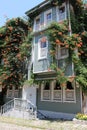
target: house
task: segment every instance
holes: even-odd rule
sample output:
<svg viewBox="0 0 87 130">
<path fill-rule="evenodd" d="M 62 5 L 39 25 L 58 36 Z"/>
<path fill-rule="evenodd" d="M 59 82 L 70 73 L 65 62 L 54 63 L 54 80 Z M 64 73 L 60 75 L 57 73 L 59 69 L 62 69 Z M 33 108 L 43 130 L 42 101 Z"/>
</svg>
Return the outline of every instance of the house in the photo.
<svg viewBox="0 0 87 130">
<path fill-rule="evenodd" d="M 23 87 L 23 98 L 25 99 L 29 99 L 33 104 L 37 106 L 38 111 L 48 117 L 53 118 L 65 118 L 70 119 L 74 117 L 76 113 L 82 112 L 82 90 L 79 84 L 73 80 L 72 82 L 68 81 L 66 83 L 65 87 L 62 87 L 55 79 L 56 75 L 55 71 L 49 69 L 52 62 L 52 59 L 49 52 L 50 48 L 50 42 L 48 39 L 48 38 L 45 33 L 47 30 L 49 25 L 54 21 L 59 23 L 60 22 L 66 20 L 69 16 L 69 3 L 67 0 L 65 1 L 60 5 L 57 4 L 57 1 L 52 1 L 48 0 L 50 1 L 44 1 L 38 5 L 26 12 L 26 14 L 32 22 L 33 29 L 33 33 L 32 52 L 33 74 L 34 74 L 36 80 L 39 81 L 44 81 L 38 86 L 32 85 L 32 87 L 29 87 L 29 85 Z M 69 56 L 68 50 L 66 48 L 59 46 L 58 46 L 56 59 L 58 67 L 60 68 L 64 66 L 66 62 L 65 63 L 65 59 Z M 74 64 L 70 61 L 66 68 L 65 75 L 69 77 L 72 77 L 74 74 Z M 47 81 L 50 80 L 50 82 Z"/>
</svg>

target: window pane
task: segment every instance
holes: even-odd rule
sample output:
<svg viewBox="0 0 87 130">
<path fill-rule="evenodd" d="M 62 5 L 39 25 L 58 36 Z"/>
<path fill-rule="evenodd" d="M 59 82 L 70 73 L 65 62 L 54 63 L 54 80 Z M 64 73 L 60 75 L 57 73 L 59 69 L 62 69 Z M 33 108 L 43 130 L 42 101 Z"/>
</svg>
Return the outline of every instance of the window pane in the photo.
<svg viewBox="0 0 87 130">
<path fill-rule="evenodd" d="M 51 12 L 47 14 L 47 18 L 46 18 L 48 22 L 51 20 Z"/>
<path fill-rule="evenodd" d="M 66 89 L 70 89 L 68 90 L 74 89 L 71 82 L 67 81 L 67 84 Z"/>
<path fill-rule="evenodd" d="M 41 42 L 40 44 L 40 48 L 45 48 L 46 46 L 46 40 L 45 42 Z"/>
<path fill-rule="evenodd" d="M 65 59 L 61 59 L 59 60 L 58 61 L 58 66 L 61 70 L 62 69 L 65 67 L 66 63 L 65 64 Z"/>
<path fill-rule="evenodd" d="M 61 48 L 61 56 L 67 55 L 67 49 L 65 48 Z"/>
<path fill-rule="evenodd" d="M 38 19 L 40 18 L 36 19 L 36 24 L 39 24 L 40 23 L 40 19 Z"/>
<path fill-rule="evenodd" d="M 44 89 L 45 90 L 50 90 L 50 86 L 49 82 L 46 82 Z"/>
<path fill-rule="evenodd" d="M 37 31 L 40 27 L 40 18 L 36 19 L 36 24 L 35 29 L 37 29 Z"/>
<path fill-rule="evenodd" d="M 65 7 L 61 7 L 60 9 L 59 7 L 59 20 L 64 20 L 65 18 Z"/>
<path fill-rule="evenodd" d="M 47 53 L 47 49 L 46 48 L 42 48 L 44 49 L 41 49 L 40 57 L 43 57 L 41 58 L 46 57 Z"/>
<path fill-rule="evenodd" d="M 56 82 L 54 89 L 55 90 L 61 90 L 60 83 L 58 82 Z"/>
<path fill-rule="evenodd" d="M 39 59 L 47 58 L 47 41 L 46 37 L 42 37 L 39 42 L 39 52 L 38 50 L 39 54 Z"/>
<path fill-rule="evenodd" d="M 59 13 L 61 14 L 65 12 L 65 7 L 61 7 L 60 9 L 59 7 Z"/>
</svg>

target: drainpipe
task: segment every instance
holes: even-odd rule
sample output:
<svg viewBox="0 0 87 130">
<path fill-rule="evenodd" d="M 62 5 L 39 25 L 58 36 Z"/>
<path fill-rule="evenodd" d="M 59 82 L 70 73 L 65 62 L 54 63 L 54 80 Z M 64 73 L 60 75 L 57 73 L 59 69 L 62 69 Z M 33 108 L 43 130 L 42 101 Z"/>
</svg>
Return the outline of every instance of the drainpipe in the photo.
<svg viewBox="0 0 87 130">
<path fill-rule="evenodd" d="M 71 24 L 70 13 L 70 4 L 69 0 L 67 1 L 68 13 L 68 19 L 69 25 L 70 37 L 72 34 Z"/>
</svg>

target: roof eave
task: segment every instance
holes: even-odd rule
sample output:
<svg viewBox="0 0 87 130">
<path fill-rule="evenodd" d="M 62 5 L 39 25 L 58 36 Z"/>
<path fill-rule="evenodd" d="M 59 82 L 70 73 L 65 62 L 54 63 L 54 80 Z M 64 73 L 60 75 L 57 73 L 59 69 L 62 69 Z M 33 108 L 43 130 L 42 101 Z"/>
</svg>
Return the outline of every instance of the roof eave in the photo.
<svg viewBox="0 0 87 130">
<path fill-rule="evenodd" d="M 24 13 L 27 15 L 28 16 L 29 16 L 35 12 L 36 11 L 42 8 L 51 3 L 51 1 L 45 1 L 43 2 L 31 9 Z"/>
</svg>

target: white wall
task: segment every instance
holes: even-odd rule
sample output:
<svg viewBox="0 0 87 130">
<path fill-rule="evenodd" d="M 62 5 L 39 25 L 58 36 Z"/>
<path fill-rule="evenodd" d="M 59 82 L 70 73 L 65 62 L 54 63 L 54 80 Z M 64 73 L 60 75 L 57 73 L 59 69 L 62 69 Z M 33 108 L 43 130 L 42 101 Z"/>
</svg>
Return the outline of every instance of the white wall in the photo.
<svg viewBox="0 0 87 130">
<path fill-rule="evenodd" d="M 31 103 L 35 105 L 36 107 L 36 87 L 34 86 L 29 86 L 27 85 L 23 87 L 22 96 L 23 99 L 31 101 Z"/>
</svg>

